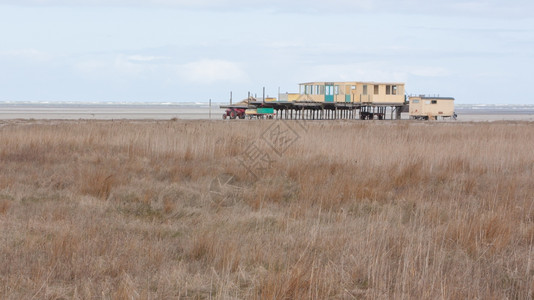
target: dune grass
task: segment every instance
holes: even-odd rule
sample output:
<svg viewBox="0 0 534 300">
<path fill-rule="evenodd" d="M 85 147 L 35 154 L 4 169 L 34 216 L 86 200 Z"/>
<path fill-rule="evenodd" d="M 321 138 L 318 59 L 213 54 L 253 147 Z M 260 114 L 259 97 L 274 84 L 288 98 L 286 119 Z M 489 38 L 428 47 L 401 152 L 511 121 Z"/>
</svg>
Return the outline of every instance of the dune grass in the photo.
<svg viewBox="0 0 534 300">
<path fill-rule="evenodd" d="M 197 121 L 13 121 L 0 123 L 0 299 L 213 299 L 375 299 L 379 298 L 430 299 L 524 299 L 533 297 L 534 172 L 534 124 L 517 122 L 475 123 L 451 123 L 328 121 L 299 123 L 264 120 L 219 122 Z M 246 167 L 250 147 L 269 156 L 262 168 Z M 286 144 L 271 135 L 281 123 Z"/>
</svg>

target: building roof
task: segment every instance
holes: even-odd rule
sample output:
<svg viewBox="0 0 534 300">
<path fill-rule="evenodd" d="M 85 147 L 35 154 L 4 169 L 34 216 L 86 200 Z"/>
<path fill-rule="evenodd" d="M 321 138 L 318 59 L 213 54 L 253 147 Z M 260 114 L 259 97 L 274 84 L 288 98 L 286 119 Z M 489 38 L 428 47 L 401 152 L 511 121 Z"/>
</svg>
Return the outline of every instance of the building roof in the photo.
<svg viewBox="0 0 534 300">
<path fill-rule="evenodd" d="M 370 82 L 360 81 L 345 81 L 341 82 L 329 81 L 319 81 L 317 82 L 311 82 L 299 83 L 299 85 L 318 85 L 327 83 L 340 84 L 349 85 L 360 84 L 364 84 L 383 85 L 403 85 L 406 83 L 394 82 L 376 82 L 368 81 Z"/>
<path fill-rule="evenodd" d="M 415 98 L 421 98 L 423 100 L 456 100 L 452 97 L 438 97 L 422 96 L 415 96 Z"/>
</svg>

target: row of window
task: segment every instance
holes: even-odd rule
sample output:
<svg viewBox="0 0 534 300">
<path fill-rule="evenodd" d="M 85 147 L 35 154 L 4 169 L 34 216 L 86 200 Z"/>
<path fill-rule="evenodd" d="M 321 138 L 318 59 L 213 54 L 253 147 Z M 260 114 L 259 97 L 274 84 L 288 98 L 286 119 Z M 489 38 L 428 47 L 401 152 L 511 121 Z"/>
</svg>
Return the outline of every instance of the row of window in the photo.
<svg viewBox="0 0 534 300">
<path fill-rule="evenodd" d="M 301 85 L 301 89 L 300 93 L 302 94 L 313 95 L 335 95 L 344 94 L 341 90 L 339 85 L 305 85 L 303 91 Z M 355 84 L 352 88 L 354 91 L 356 88 Z"/>
<path fill-rule="evenodd" d="M 349 91 L 349 86 L 341 86 L 345 88 L 345 92 L 341 89 L 339 85 L 304 85 L 300 87 L 300 94 L 313 95 L 331 95 L 348 94 L 352 92 L 350 91 L 356 90 L 357 86 L 352 84 Z M 397 95 L 398 93 L 397 85 L 385 85 L 386 89 L 386 95 Z M 373 85 L 373 89 L 374 95 L 379 95 L 379 85 Z M 367 96 L 368 92 L 368 85 L 363 85 L 362 94 Z"/>
</svg>

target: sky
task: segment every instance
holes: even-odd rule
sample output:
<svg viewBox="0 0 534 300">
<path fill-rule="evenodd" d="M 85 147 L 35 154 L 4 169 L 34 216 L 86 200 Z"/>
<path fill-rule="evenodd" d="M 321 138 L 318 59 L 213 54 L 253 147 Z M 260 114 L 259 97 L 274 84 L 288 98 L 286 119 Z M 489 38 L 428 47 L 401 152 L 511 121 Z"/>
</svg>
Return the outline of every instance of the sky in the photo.
<svg viewBox="0 0 534 300">
<path fill-rule="evenodd" d="M 232 91 L 234 101 L 246 98 L 249 91 L 260 96 L 264 86 L 268 96 L 277 96 L 278 92 L 298 92 L 298 83 L 314 81 L 351 81 L 406 82 L 406 93 L 456 97 L 456 104 L 534 104 L 534 8 L 534 1 L 528 0 L 330 0 L 195 0 L 0 0 L 0 101 L 155 102 L 227 102 Z"/>
</svg>

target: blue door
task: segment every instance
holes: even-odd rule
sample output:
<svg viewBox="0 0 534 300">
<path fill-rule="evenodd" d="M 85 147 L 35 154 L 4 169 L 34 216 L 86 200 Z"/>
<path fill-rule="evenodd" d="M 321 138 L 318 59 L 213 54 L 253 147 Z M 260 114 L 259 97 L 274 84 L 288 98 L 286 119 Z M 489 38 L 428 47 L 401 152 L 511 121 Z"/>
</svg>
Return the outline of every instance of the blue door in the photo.
<svg viewBox="0 0 534 300">
<path fill-rule="evenodd" d="M 334 87 L 333 83 L 326 83 L 325 86 L 325 102 L 334 102 Z"/>
</svg>

